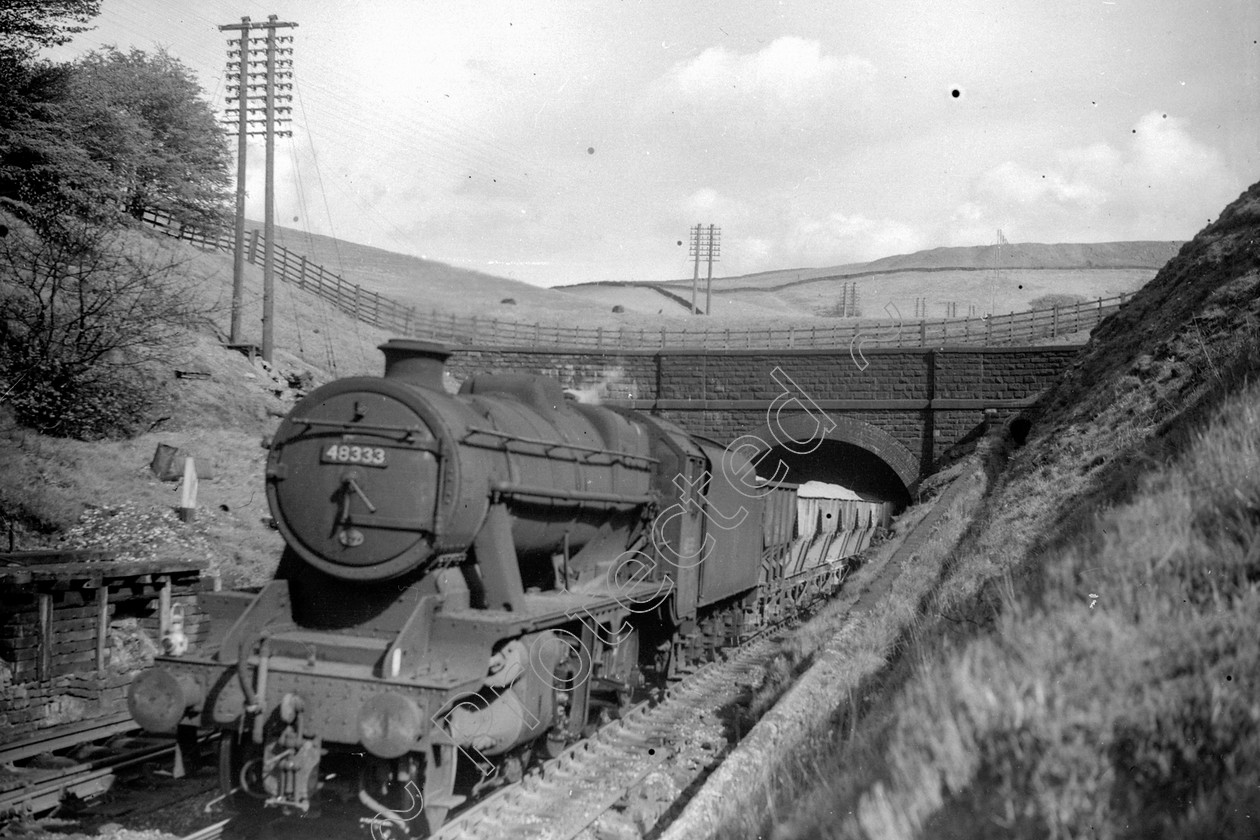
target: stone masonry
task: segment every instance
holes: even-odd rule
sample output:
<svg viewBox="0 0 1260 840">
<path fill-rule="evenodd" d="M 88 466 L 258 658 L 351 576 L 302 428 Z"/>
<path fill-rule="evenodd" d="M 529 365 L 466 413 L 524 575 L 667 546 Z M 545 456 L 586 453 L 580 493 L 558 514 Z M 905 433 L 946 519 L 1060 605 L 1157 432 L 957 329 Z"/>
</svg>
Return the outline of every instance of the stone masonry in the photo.
<svg viewBox="0 0 1260 840">
<path fill-rule="evenodd" d="M 995 409 L 999 417 L 1009 416 L 1028 406 L 1078 355 L 1080 345 L 1039 347 L 948 347 L 936 349 L 658 350 L 603 351 L 525 348 L 457 347 L 447 369 L 458 382 L 479 372 L 527 372 L 557 377 L 563 386 L 617 405 L 658 412 L 688 430 L 728 443 L 745 434 L 773 443 L 766 411 L 776 408 L 778 428 L 801 441 L 820 430 L 820 423 L 802 409 L 821 409 L 829 421 L 826 437 L 859 445 L 884 459 L 909 487 L 931 472 L 940 455 L 983 424 L 986 409 Z"/>
</svg>

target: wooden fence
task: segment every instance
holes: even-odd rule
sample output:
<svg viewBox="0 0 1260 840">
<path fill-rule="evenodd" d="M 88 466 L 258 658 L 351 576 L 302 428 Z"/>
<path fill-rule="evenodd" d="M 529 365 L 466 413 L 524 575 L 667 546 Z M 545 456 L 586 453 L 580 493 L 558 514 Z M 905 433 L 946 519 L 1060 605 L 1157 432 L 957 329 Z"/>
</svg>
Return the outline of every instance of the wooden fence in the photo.
<svg viewBox="0 0 1260 840">
<path fill-rule="evenodd" d="M 731 328 L 709 326 L 706 319 L 681 327 L 579 327 L 420 311 L 348 281 L 278 244 L 274 249 L 274 276 L 323 299 L 353 318 L 395 334 L 461 345 L 614 349 L 693 348 L 701 349 L 781 348 L 832 348 L 857 345 L 864 347 L 933 347 L 947 345 L 996 345 L 1027 344 L 1093 329 L 1104 318 L 1119 309 L 1132 295 L 1126 294 L 1060 307 L 993 316 L 895 322 L 828 319 L 799 325 Z M 160 231 L 203 248 L 232 252 L 235 240 L 228 236 L 210 237 L 150 211 L 143 220 Z M 261 266 L 264 256 L 264 234 L 255 228 L 246 237 L 246 261 Z"/>
</svg>

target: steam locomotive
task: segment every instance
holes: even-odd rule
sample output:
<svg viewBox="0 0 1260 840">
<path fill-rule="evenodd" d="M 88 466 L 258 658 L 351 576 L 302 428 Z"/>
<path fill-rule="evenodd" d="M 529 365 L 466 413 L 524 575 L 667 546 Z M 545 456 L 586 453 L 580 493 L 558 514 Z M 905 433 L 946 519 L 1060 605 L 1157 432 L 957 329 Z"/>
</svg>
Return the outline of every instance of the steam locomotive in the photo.
<svg viewBox="0 0 1260 840">
<path fill-rule="evenodd" d="M 887 503 L 803 497 L 798 485 L 760 482 L 748 458 L 650 414 L 572 401 L 553 378 L 521 374 L 482 374 L 468 379 L 454 396 L 442 387 L 447 352 L 440 344 L 398 339 L 384 343 L 385 376 L 344 378 L 318 388 L 296 405 L 274 434 L 266 466 L 267 501 L 287 545 L 274 578 L 258 591 L 204 595 L 213 622 L 210 641 L 195 651 L 171 651 L 135 679 L 128 707 L 141 727 L 154 732 L 218 729 L 220 784 L 243 805 L 307 812 L 329 798 L 357 801 L 407 831 L 434 830 L 465 798 L 523 773 L 532 759 L 562 748 L 642 696 L 644 689 L 684 674 L 809 593 L 837 585 L 847 557 L 863 549 L 891 512 Z"/>
</svg>

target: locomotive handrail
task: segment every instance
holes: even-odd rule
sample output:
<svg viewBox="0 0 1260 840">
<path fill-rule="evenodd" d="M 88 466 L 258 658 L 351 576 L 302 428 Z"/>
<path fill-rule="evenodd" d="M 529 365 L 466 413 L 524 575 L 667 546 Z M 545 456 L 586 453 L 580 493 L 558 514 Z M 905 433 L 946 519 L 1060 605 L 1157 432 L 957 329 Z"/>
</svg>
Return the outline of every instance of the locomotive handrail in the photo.
<svg viewBox="0 0 1260 840">
<path fill-rule="evenodd" d="M 408 426 L 400 425 L 354 422 L 303 417 L 290 417 L 290 422 L 297 423 L 309 426 L 330 426 L 349 430 L 388 431 L 405 432 L 409 435 L 422 434 L 429 434 L 429 430 L 425 426 L 415 425 Z"/>
<path fill-rule="evenodd" d="M 508 482 L 496 482 L 491 487 L 492 493 L 501 496 L 525 496 L 554 499 L 632 504 L 645 504 L 653 501 L 657 498 L 654 493 L 630 494 L 607 492 L 557 489 L 538 486 L 512 484 Z"/>
<path fill-rule="evenodd" d="M 566 449 L 593 454 L 615 456 L 621 459 L 637 460 L 650 464 L 659 464 L 659 459 L 636 453 L 558 441 L 526 437 L 481 427 L 468 427 L 467 432 L 460 442 L 465 445 L 492 448 L 483 443 L 477 443 L 469 440 L 476 435 L 483 435 L 499 438 L 505 441 L 501 451 L 511 451 L 506 444 L 516 442 L 544 447 L 549 455 L 555 449 Z"/>
<path fill-rule="evenodd" d="M 348 513 L 339 521 L 345 525 L 375 528 L 386 530 L 397 530 L 413 532 L 431 531 L 431 525 L 419 519 L 410 519 L 398 517 L 387 517 L 374 514 Z"/>
</svg>

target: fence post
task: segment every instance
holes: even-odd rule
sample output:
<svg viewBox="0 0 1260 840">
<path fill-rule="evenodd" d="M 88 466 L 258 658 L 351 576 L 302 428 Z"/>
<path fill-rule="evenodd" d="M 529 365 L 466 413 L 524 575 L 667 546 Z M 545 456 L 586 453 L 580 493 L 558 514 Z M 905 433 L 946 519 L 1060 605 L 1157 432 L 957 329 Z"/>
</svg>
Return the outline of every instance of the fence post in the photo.
<svg viewBox="0 0 1260 840">
<path fill-rule="evenodd" d="M 258 228 L 256 228 L 250 231 L 250 242 L 248 248 L 247 261 L 253 264 L 257 264 L 257 253 L 259 234 Z"/>
<path fill-rule="evenodd" d="M 1052 338 L 1057 337 L 1058 333 L 1059 311 L 1059 307 L 1056 305 L 1052 310 Z"/>
<path fill-rule="evenodd" d="M 992 313 L 985 319 L 985 337 L 984 346 L 990 346 L 992 342 L 991 338 L 992 334 L 992 326 L 993 316 Z"/>
<path fill-rule="evenodd" d="M 603 326 L 598 326 L 596 332 L 597 332 L 596 341 L 596 347 L 602 349 L 604 345 L 603 336 Z"/>
<path fill-rule="evenodd" d="M 300 260 L 299 289 L 305 290 L 305 285 L 307 273 L 307 258 L 303 255 Z"/>
<path fill-rule="evenodd" d="M 926 331 L 926 321 L 921 319 L 919 327 L 919 338 L 920 346 L 923 347 L 927 346 Z"/>
<path fill-rule="evenodd" d="M 666 327 L 661 328 L 660 348 L 664 348 L 666 344 Z"/>
<path fill-rule="evenodd" d="M 790 326 L 788 333 L 788 347 L 791 348 L 795 347 L 794 340 L 794 335 L 795 331 L 794 327 Z"/>
</svg>

